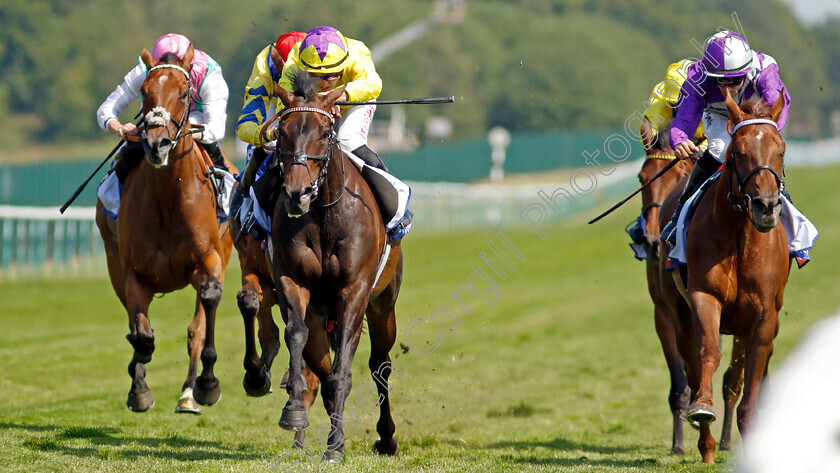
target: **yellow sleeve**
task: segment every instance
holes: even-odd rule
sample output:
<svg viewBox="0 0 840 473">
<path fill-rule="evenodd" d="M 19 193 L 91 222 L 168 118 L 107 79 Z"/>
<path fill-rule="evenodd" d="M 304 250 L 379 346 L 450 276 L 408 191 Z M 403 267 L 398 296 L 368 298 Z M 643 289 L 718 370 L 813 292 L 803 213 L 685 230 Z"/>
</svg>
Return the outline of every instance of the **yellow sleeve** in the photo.
<svg viewBox="0 0 840 473">
<path fill-rule="evenodd" d="M 236 125 L 236 134 L 242 141 L 258 146 L 267 141 L 266 136 L 261 139 L 259 135 L 274 94 L 274 85 L 268 63 L 270 46 L 266 46 L 258 55 L 253 66 L 252 72 L 245 89 L 244 103 L 242 111 Z M 278 99 L 274 98 L 275 104 L 282 108 Z"/>
<path fill-rule="evenodd" d="M 350 64 L 346 67 L 339 85 L 346 85 L 346 93 L 349 101 L 368 101 L 378 98 L 382 89 L 382 82 L 380 77 L 376 71 L 372 60 L 370 51 L 366 45 L 360 41 L 347 38 L 349 49 L 350 47 L 351 60 Z"/>
</svg>

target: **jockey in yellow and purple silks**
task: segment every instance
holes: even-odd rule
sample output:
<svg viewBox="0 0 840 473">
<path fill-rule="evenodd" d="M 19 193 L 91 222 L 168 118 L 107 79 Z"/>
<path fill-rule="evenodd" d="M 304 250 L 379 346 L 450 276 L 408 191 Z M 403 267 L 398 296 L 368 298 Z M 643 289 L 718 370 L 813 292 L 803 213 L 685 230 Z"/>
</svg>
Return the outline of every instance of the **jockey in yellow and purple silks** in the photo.
<svg viewBox="0 0 840 473">
<path fill-rule="evenodd" d="M 343 87 L 346 91 L 339 100 L 356 101 L 373 101 L 379 96 L 382 86 L 382 81 L 376 70 L 368 47 L 360 41 L 347 38 L 335 28 L 328 26 L 321 26 L 309 30 L 304 38 L 290 53 L 278 85 L 288 91 L 293 92 L 292 77 L 304 71 L 321 79 L 318 86 L 320 93 Z M 408 209 L 411 188 L 391 174 L 377 154 L 368 147 L 368 135 L 376 106 L 371 103 L 346 107 L 332 106 L 331 113 L 339 120 L 337 126 L 337 142 L 346 155 L 360 168 L 363 177 L 370 187 L 380 208 L 388 235 L 394 239 L 402 238 L 411 228 L 412 213 Z M 267 130 L 267 138 L 276 139 L 276 126 Z"/>
<path fill-rule="evenodd" d="M 689 59 L 684 59 L 670 65 L 667 70 L 665 80 L 654 86 L 645 111 L 645 118 L 648 122 L 653 136 L 658 136 L 663 126 L 674 118 L 679 101 L 680 91 L 687 76 L 687 70 L 695 62 Z M 701 122 L 694 134 L 694 141 L 699 144 L 703 141 L 704 128 Z M 705 149 L 705 144 L 700 144 L 701 148 Z M 641 140 L 643 145 L 645 140 Z M 668 133 L 669 129 L 664 131 Z"/>
</svg>

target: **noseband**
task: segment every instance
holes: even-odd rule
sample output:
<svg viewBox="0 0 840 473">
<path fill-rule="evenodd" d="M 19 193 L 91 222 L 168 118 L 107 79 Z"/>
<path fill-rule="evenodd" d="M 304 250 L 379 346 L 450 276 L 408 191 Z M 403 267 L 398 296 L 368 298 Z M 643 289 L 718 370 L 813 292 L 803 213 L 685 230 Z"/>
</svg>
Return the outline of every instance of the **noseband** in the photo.
<svg viewBox="0 0 840 473">
<path fill-rule="evenodd" d="M 333 147 L 336 142 L 336 135 L 335 131 L 331 129 L 328 139 L 327 149 L 324 155 L 313 155 L 285 150 L 277 148 L 276 152 L 282 156 L 293 156 L 292 166 L 297 165 L 301 165 L 305 167 L 310 177 L 310 183 L 313 189 L 313 195 L 312 200 L 316 199 L 326 176 L 333 151 Z M 277 117 L 278 122 L 287 115 L 294 112 L 309 112 L 318 113 L 327 116 L 333 124 L 335 119 L 328 111 L 313 107 L 294 107 L 283 110 Z M 311 173 L 309 169 L 307 161 L 308 159 L 324 161 L 321 171 L 315 181 L 311 181 Z M 328 207 L 333 205 L 339 201 L 343 195 L 343 186 L 342 191 L 339 195 L 333 202 L 323 205 L 323 207 Z"/>
<path fill-rule="evenodd" d="M 165 126 L 171 121 L 175 123 L 177 127 L 176 135 L 172 142 L 174 147 L 180 138 L 198 132 L 192 130 L 184 131 L 190 112 L 192 97 L 192 92 L 189 72 L 177 65 L 173 64 L 161 64 L 149 69 L 148 73 L 158 69 L 174 69 L 179 71 L 185 75 L 189 86 L 185 110 L 180 120 L 175 120 L 171 115 L 168 110 L 161 106 L 157 106 L 151 109 L 144 117 L 145 128 L 152 126 Z M 141 139 L 145 142 L 147 138 L 146 128 L 141 133 Z M 167 128 L 167 135 L 170 133 Z"/>
<path fill-rule="evenodd" d="M 758 166 L 750 171 L 741 179 L 739 175 L 734 158 L 725 160 L 730 171 L 730 181 L 733 181 L 732 176 L 734 175 L 734 181 L 737 187 L 737 192 L 741 194 L 742 198 L 741 202 L 737 201 L 731 189 L 731 183 L 730 188 L 726 198 L 735 211 L 742 211 L 746 212 L 750 211 L 752 199 L 743 189 L 748 180 L 762 170 L 766 170 L 770 172 L 776 180 L 780 194 L 784 189 L 784 181 L 772 167 L 765 165 Z M 729 132 L 732 137 L 741 127 L 751 125 L 772 125 L 778 132 L 778 124 L 772 120 L 766 119 L 749 119 L 739 123 Z"/>
</svg>

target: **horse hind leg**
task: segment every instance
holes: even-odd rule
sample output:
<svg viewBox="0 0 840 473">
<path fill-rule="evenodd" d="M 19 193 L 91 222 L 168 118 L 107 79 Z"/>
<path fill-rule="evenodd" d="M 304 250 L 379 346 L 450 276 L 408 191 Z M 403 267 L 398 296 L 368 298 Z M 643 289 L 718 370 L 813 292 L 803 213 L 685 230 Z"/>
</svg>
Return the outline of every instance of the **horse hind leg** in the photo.
<svg viewBox="0 0 840 473">
<path fill-rule="evenodd" d="M 685 372 L 685 366 L 677 347 L 676 338 L 676 331 L 673 318 L 664 307 L 657 306 L 655 310 L 655 325 L 666 360 L 670 376 L 670 386 L 668 398 L 669 406 L 672 413 L 673 432 L 671 454 L 676 455 L 681 455 L 685 454 L 683 434 L 684 418 L 689 403 L 690 391 Z"/>
<path fill-rule="evenodd" d="M 205 333 L 203 347 L 201 351 L 202 372 L 196 381 L 195 400 L 202 405 L 213 405 L 217 403 L 221 396 L 220 384 L 213 371 L 217 356 L 215 348 L 215 321 L 217 309 L 222 296 L 222 285 L 220 281 L 214 278 L 210 278 L 201 284 L 199 294 L 200 302 L 205 314 Z"/>
<path fill-rule="evenodd" d="M 259 397 L 271 392 L 270 365 L 265 365 L 257 352 L 255 342 L 254 322 L 259 317 L 259 329 L 261 333 L 269 328 L 263 326 L 270 322 L 277 331 L 276 327 L 271 319 L 270 306 L 267 310 L 261 311 L 262 292 L 256 274 L 247 274 L 243 278 L 245 282 L 242 289 L 237 293 L 237 304 L 242 315 L 245 331 L 245 353 L 243 365 L 246 372 L 243 381 L 243 388 L 249 396 Z M 263 351 L 265 357 L 265 345 Z M 262 335 L 259 340 L 262 342 Z"/>
<path fill-rule="evenodd" d="M 368 322 L 371 344 L 371 353 L 369 361 L 369 368 L 378 392 L 380 415 L 376 428 L 379 437 L 374 443 L 372 449 L 376 454 L 395 456 L 399 455 L 399 444 L 394 437 L 395 427 L 390 409 L 389 393 L 394 388 L 389 382 L 390 374 L 395 374 L 401 379 L 405 379 L 404 374 L 392 363 L 389 353 L 396 340 L 396 326 L 395 313 L 392 306 L 384 314 L 375 312 L 375 307 L 371 307 L 368 313 Z"/>
<path fill-rule="evenodd" d="M 733 343 L 732 354 L 730 365 L 724 375 L 724 380 L 723 393 L 725 405 L 724 417 L 720 443 L 720 450 L 728 452 L 731 448 L 731 433 L 735 407 L 742 391 L 744 379 L 744 372 L 745 352 L 743 344 L 739 338 L 733 336 Z"/>
</svg>

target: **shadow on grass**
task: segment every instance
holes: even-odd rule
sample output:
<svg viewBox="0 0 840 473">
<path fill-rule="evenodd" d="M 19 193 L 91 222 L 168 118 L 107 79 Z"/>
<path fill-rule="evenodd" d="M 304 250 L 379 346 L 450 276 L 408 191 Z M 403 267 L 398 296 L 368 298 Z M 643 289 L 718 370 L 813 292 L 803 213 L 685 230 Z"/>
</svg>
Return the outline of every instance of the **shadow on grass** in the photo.
<svg viewBox="0 0 840 473">
<path fill-rule="evenodd" d="M 121 458 L 127 460 L 150 457 L 180 461 L 211 460 L 259 460 L 265 458 L 263 454 L 243 452 L 240 446 L 228 446 L 221 442 L 197 440 L 177 435 L 170 435 L 162 438 L 122 436 L 119 428 L 74 426 L 62 427 L 51 425 L 30 425 L 2 422 L 0 428 L 18 429 L 30 432 L 52 432 L 52 436 L 40 436 L 24 439 L 23 447 L 44 452 L 51 452 L 79 457 L 102 457 L 104 452 L 109 458 Z M 88 445 L 68 445 L 70 441 L 87 440 Z"/>
<path fill-rule="evenodd" d="M 506 441 L 490 444 L 484 447 L 490 449 L 502 449 L 511 448 L 521 450 L 528 450 L 540 447 L 554 450 L 567 451 L 579 451 L 602 454 L 612 454 L 632 452 L 638 452 L 642 447 L 637 445 L 623 446 L 616 446 L 594 445 L 573 441 L 559 437 L 554 439 L 542 441 Z"/>
</svg>

